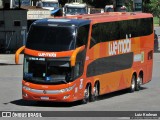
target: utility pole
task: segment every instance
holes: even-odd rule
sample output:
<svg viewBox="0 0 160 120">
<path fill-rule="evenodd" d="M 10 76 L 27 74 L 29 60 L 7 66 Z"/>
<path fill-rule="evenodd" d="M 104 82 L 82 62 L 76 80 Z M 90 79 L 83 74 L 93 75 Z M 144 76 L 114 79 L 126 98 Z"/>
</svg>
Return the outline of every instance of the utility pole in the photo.
<svg viewBox="0 0 160 120">
<path fill-rule="evenodd" d="M 20 10 L 21 6 L 21 0 L 17 1 L 19 2 L 19 6 L 18 6 Z"/>
<path fill-rule="evenodd" d="M 3 7 L 3 2 L 4 1 L 0 0 L 0 9 L 4 8 Z"/>
</svg>

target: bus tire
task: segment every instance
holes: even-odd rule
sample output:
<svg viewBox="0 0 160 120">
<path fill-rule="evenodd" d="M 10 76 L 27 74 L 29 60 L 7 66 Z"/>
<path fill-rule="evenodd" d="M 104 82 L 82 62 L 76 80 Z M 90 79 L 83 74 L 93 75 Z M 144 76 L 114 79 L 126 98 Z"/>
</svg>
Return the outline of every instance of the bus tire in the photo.
<svg viewBox="0 0 160 120">
<path fill-rule="evenodd" d="M 142 76 L 140 76 L 137 78 L 135 90 L 138 91 L 141 89 L 142 82 L 143 80 Z"/>
<path fill-rule="evenodd" d="M 92 96 L 91 101 L 94 101 L 98 99 L 99 93 L 99 86 L 98 82 L 96 82 L 93 89 L 93 92 Z"/>
<path fill-rule="evenodd" d="M 131 84 L 131 86 L 130 86 L 129 90 L 132 94 L 135 90 L 136 86 L 136 78 L 134 74 L 132 77 Z"/>
<path fill-rule="evenodd" d="M 89 102 L 90 94 L 90 87 L 91 86 L 87 85 L 84 91 L 84 98 L 82 100 L 82 104 L 87 104 Z"/>
</svg>

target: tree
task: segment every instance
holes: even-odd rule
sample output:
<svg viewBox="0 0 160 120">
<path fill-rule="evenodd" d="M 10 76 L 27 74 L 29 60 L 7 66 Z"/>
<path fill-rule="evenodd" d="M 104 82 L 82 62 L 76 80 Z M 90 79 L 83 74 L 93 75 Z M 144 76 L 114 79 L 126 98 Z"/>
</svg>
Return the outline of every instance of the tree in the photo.
<svg viewBox="0 0 160 120">
<path fill-rule="evenodd" d="M 134 11 L 133 4 L 133 0 L 125 0 L 125 6 L 127 7 L 127 11 L 132 12 Z"/>
<path fill-rule="evenodd" d="M 18 0 L 19 5 L 18 5 L 20 9 L 21 7 L 21 0 Z"/>
<path fill-rule="evenodd" d="M 142 0 L 142 11 L 147 13 L 148 11 L 149 13 L 149 6 L 150 0 Z"/>
<path fill-rule="evenodd" d="M 156 17 L 158 17 L 159 21 L 159 27 L 160 25 L 160 1 L 158 0 L 150 0 L 149 9 L 150 7 L 150 12 Z"/>
</svg>

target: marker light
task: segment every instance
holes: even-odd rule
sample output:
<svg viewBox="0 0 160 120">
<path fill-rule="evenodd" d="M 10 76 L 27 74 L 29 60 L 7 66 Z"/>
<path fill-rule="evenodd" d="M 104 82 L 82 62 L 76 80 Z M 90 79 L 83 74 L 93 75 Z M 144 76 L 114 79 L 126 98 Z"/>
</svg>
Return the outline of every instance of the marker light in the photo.
<svg viewBox="0 0 160 120">
<path fill-rule="evenodd" d="M 25 86 L 23 86 L 23 89 L 30 91 L 31 89 L 29 87 Z"/>
<path fill-rule="evenodd" d="M 74 84 L 73 86 L 66 88 L 60 90 L 61 93 L 71 91 L 75 86 Z"/>
</svg>

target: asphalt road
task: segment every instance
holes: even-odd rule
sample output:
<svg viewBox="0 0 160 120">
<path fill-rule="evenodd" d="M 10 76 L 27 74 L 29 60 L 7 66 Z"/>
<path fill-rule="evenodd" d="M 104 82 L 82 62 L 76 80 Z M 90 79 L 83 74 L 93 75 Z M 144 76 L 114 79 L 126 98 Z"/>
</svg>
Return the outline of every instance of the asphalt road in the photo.
<svg viewBox="0 0 160 120">
<path fill-rule="evenodd" d="M 158 52 L 154 54 L 153 74 L 153 78 L 152 81 L 144 85 L 143 86 L 142 90 L 133 93 L 129 93 L 125 90 L 119 92 L 115 92 L 113 93 L 100 96 L 98 101 L 82 105 L 78 102 L 70 103 L 61 103 L 43 102 L 43 104 L 41 104 L 34 102 L 27 102 L 22 100 L 21 97 L 21 87 L 22 73 L 23 65 L 22 67 L 23 59 L 23 55 L 20 56 L 20 65 L 15 65 L 14 62 L 14 55 L 0 55 L 0 111 L 160 111 L 160 53 Z M 89 118 L 92 119 L 98 119 L 96 118 Z M 57 118 L 55 119 L 59 119 L 61 118 Z M 106 118 L 102 118 L 100 119 L 104 119 Z"/>
</svg>

